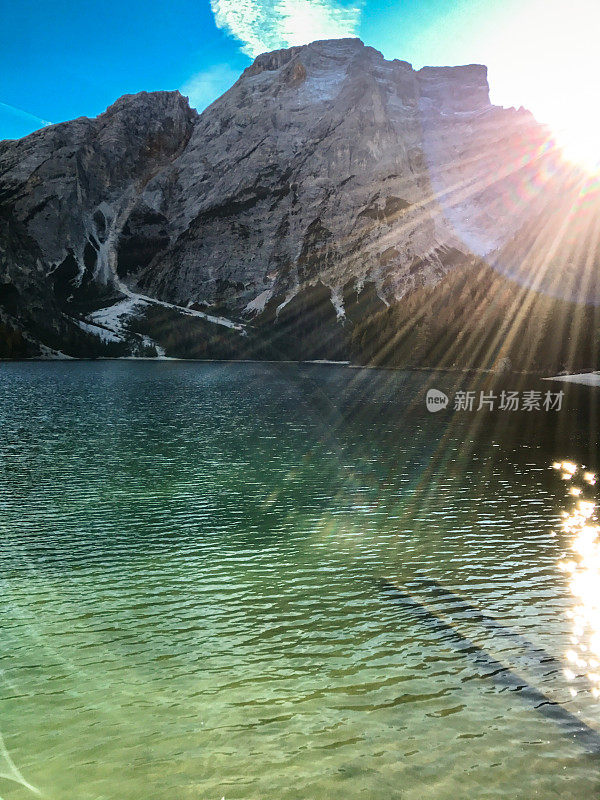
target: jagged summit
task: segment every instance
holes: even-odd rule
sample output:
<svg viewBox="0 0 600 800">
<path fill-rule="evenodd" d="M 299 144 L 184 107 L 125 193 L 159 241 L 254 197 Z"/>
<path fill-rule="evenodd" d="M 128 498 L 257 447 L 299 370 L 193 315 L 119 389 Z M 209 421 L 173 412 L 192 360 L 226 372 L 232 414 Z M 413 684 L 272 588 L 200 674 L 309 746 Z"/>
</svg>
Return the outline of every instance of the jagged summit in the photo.
<svg viewBox="0 0 600 800">
<path fill-rule="evenodd" d="M 339 55 L 343 53 L 352 54 L 366 51 L 373 56 L 389 64 L 398 64 L 412 68 L 412 63 L 396 58 L 387 60 L 380 51 L 366 44 L 358 37 L 341 38 L 318 40 L 302 45 L 298 45 L 262 53 L 255 57 L 252 64 L 243 72 L 247 74 L 254 74 L 264 70 L 272 71 L 280 68 L 301 53 L 310 50 L 335 53 Z M 461 69 L 481 69 L 487 73 L 487 67 L 480 64 L 466 64 L 455 66 L 448 65 L 438 66 L 426 66 L 417 71 L 419 72 Z"/>
<path fill-rule="evenodd" d="M 108 119 L 113 116 L 125 112 L 130 112 L 134 109 L 141 111 L 149 111 L 155 114 L 176 114 L 182 112 L 187 113 L 189 109 L 188 98 L 176 90 L 171 91 L 145 91 L 123 95 L 108 107 L 105 112 L 99 115 L 98 119 Z"/>
<path fill-rule="evenodd" d="M 301 64 L 305 69 L 311 64 L 315 69 L 328 67 L 327 60 L 331 60 L 339 65 L 354 60 L 362 64 L 366 70 L 380 68 L 414 72 L 427 90 L 435 84 L 439 87 L 438 98 L 448 86 L 454 85 L 459 89 L 470 85 L 478 90 L 482 99 L 489 101 L 489 87 L 487 81 L 487 66 L 476 64 L 452 66 L 427 66 L 414 71 L 411 63 L 399 59 L 387 60 L 380 51 L 367 45 L 359 38 L 340 39 L 319 40 L 312 43 L 264 53 L 257 56 L 249 67 L 242 73 L 242 78 L 248 78 L 262 73 L 279 71 L 291 63 Z"/>
</svg>

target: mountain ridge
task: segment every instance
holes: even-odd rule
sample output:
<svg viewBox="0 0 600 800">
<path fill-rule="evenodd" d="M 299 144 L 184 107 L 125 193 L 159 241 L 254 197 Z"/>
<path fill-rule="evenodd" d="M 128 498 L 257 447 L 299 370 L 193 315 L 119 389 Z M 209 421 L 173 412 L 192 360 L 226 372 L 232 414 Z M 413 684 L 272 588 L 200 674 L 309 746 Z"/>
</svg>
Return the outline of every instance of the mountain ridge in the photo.
<svg viewBox="0 0 600 800">
<path fill-rule="evenodd" d="M 378 313 L 424 287 L 440 285 L 451 270 L 490 262 L 507 275 L 522 275 L 527 253 L 516 245 L 551 206 L 558 209 L 574 191 L 545 130 L 526 110 L 504 109 L 490 104 L 486 67 L 479 65 L 414 69 L 407 61 L 389 60 L 357 39 L 322 41 L 259 55 L 228 91 L 198 115 L 178 91 L 123 95 L 96 119 L 81 118 L 42 129 L 21 140 L 0 143 L 0 214 L 11 223 L 0 238 L 0 299 L 8 292 L 12 304 L 0 303 L 1 321 L 50 347 L 29 319 L 42 317 L 57 351 L 66 326 L 120 355 L 161 353 L 164 348 L 153 335 L 151 319 L 177 314 L 173 325 L 192 325 L 196 350 L 203 354 L 327 357 L 348 357 L 357 315 Z M 27 290 L 12 242 L 18 231 L 20 247 L 35 264 L 36 286 Z M 542 291 L 557 282 L 554 272 L 537 281 Z M 580 266 L 575 265 L 567 292 L 576 291 Z"/>
</svg>

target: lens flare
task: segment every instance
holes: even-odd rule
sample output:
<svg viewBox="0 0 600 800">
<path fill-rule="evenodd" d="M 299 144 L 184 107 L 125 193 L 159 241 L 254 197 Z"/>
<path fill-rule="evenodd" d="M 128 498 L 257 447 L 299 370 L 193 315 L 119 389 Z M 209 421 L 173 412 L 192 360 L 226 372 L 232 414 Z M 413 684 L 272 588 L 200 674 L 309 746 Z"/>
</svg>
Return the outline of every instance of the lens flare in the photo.
<svg viewBox="0 0 600 800">
<path fill-rule="evenodd" d="M 600 171 L 600 148 L 596 134 L 597 128 L 583 130 L 583 124 L 581 129 L 571 130 L 555 130 L 556 141 L 562 152 L 564 159 L 579 166 L 589 173 L 593 174 Z"/>
</svg>

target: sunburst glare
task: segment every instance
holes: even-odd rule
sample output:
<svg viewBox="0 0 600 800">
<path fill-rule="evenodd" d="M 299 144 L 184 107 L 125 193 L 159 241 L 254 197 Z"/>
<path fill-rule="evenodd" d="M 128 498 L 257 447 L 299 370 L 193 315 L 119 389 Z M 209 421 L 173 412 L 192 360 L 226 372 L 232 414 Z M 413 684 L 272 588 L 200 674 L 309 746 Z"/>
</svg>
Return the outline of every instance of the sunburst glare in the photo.
<svg viewBox="0 0 600 800">
<path fill-rule="evenodd" d="M 539 121 L 549 125 L 566 160 L 576 163 L 590 173 L 600 170 L 600 145 L 597 133 L 600 122 L 600 112 L 597 101 L 597 77 L 600 73 L 600 50 L 597 44 L 597 33 L 600 28 L 600 4 L 591 0 L 571 0 L 567 7 L 561 0 L 521 0 L 506 6 L 502 21 L 485 44 L 490 54 L 489 58 L 492 93 L 503 105 L 518 96 Z M 511 58 L 507 58 L 507 41 L 510 41 Z"/>
</svg>

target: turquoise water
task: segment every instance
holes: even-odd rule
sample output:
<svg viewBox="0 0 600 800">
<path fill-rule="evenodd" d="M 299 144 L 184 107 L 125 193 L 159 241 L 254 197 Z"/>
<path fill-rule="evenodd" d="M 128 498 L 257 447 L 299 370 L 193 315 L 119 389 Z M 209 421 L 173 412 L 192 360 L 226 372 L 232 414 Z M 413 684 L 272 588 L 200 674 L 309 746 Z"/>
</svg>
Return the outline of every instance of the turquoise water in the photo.
<svg viewBox="0 0 600 800">
<path fill-rule="evenodd" d="M 0 364 L 0 571 L 2 591 L 0 654 L 0 797 L 33 798 L 35 789 L 53 800 L 241 799 L 400 798 L 583 798 L 600 789 L 596 760 L 513 686 L 506 686 L 474 649 L 380 586 L 385 577 L 454 619 L 461 633 L 600 731 L 600 712 L 591 677 L 576 678 L 541 664 L 533 648 L 460 614 L 425 581 L 436 578 L 568 666 L 570 648 L 594 648 L 594 609 L 583 625 L 565 564 L 574 547 L 573 536 L 559 525 L 576 500 L 567 490 L 576 484 L 590 500 L 596 489 L 577 472 L 570 481 L 550 465 L 559 458 L 587 464 L 598 443 L 577 413 L 514 419 L 509 428 L 479 414 L 427 414 L 421 396 L 427 385 L 446 388 L 447 376 L 355 370 L 319 365 L 116 363 Z"/>
</svg>

